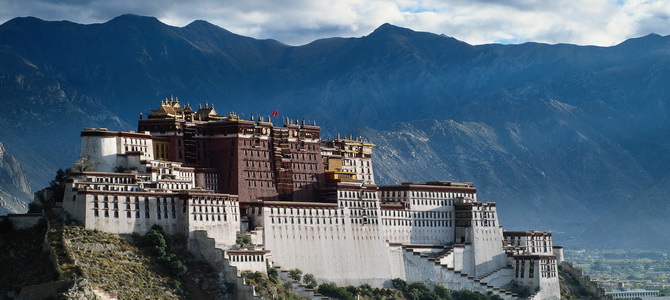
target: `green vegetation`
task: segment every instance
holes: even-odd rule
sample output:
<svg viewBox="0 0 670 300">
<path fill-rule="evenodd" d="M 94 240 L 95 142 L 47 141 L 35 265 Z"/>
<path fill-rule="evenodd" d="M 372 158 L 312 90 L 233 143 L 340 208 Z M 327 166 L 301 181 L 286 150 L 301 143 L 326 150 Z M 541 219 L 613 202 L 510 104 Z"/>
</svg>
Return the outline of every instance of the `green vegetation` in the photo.
<svg viewBox="0 0 670 300">
<path fill-rule="evenodd" d="M 268 278 L 271 282 L 276 284 L 279 283 L 279 275 L 278 270 L 273 267 L 268 263 L 267 264 L 267 270 Z"/>
<path fill-rule="evenodd" d="M 251 245 L 252 241 L 250 236 L 245 234 L 237 234 L 236 239 L 236 244 L 240 245 L 241 246 L 247 245 Z"/>
<path fill-rule="evenodd" d="M 246 271 L 241 273 L 248 284 L 254 285 L 256 292 L 264 299 L 279 299 L 292 300 L 305 299 L 293 292 L 290 284 L 280 284 L 271 280 L 266 276 L 259 272 L 254 272 Z"/>
<path fill-rule="evenodd" d="M 580 285 L 578 280 L 573 275 L 566 271 L 559 265 L 558 271 L 560 286 L 561 299 L 570 300 L 584 299 L 588 299 L 592 298 L 593 294 L 585 288 Z"/>
<path fill-rule="evenodd" d="M 300 281 L 302 276 L 302 272 L 301 270 L 296 268 L 297 269 L 293 269 L 289 270 L 289 276 L 292 280 L 299 281 Z"/>
<path fill-rule="evenodd" d="M 39 213 L 45 211 L 49 211 L 53 207 L 56 202 L 62 202 L 64 195 L 64 186 L 65 180 L 69 178 L 69 170 L 65 170 L 59 169 L 54 179 L 50 182 L 50 186 L 45 189 L 51 193 L 45 193 L 49 196 L 45 197 L 42 193 L 36 193 L 36 198 L 33 202 L 29 203 L 28 213 Z"/>
<path fill-rule="evenodd" d="M 590 275 L 593 279 L 598 281 L 606 290 L 612 290 L 617 288 L 620 283 L 623 283 L 625 288 L 638 289 L 660 290 L 661 294 L 670 292 L 670 249 L 635 249 L 631 250 L 609 249 L 594 249 L 572 250 L 565 249 L 565 260 L 573 262 L 574 266 L 583 270 L 584 274 Z"/>
<path fill-rule="evenodd" d="M 169 251 L 162 227 L 158 225 L 154 225 L 149 232 L 146 233 L 142 238 L 137 235 L 133 235 L 137 244 L 142 247 L 151 249 L 152 253 L 157 257 L 159 262 L 163 265 L 163 267 L 169 270 L 172 275 L 176 276 L 180 276 L 186 273 L 187 269 L 185 265 L 180 261 L 174 253 L 169 253 Z"/>
<path fill-rule="evenodd" d="M 503 299 L 496 295 L 486 295 L 479 293 L 466 290 L 456 291 L 450 291 L 444 287 L 439 285 L 435 286 L 432 291 L 424 282 L 417 282 L 409 283 L 399 278 L 391 280 L 395 289 L 377 288 L 373 288 L 367 284 L 356 287 L 352 286 L 340 287 L 333 283 L 323 283 L 319 285 L 317 291 L 321 294 L 332 298 L 345 300 L 364 299 L 373 299 L 377 300 L 392 299 L 423 300 L 496 300 Z"/>
<path fill-rule="evenodd" d="M 310 273 L 308 273 L 304 275 L 302 279 L 303 283 L 307 288 L 312 289 L 316 288 L 318 283 L 317 282 L 314 275 Z"/>
<path fill-rule="evenodd" d="M 64 226 L 64 238 L 74 261 L 81 269 L 85 278 L 93 285 L 98 286 L 108 293 L 117 295 L 119 299 L 160 298 L 169 299 L 186 298 L 188 293 L 183 288 L 182 282 L 163 267 L 164 263 L 152 253 L 142 250 L 128 240 L 119 236 L 95 231 L 86 230 L 78 226 Z"/>
</svg>

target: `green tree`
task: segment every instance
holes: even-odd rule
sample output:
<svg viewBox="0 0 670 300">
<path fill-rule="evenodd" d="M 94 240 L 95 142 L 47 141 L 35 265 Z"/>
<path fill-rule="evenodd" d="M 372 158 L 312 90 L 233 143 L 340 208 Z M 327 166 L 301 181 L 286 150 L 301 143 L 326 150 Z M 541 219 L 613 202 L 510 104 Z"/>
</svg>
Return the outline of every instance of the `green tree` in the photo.
<svg viewBox="0 0 670 300">
<path fill-rule="evenodd" d="M 317 291 L 321 294 L 328 297 L 344 300 L 354 300 L 356 296 L 345 288 L 339 287 L 334 283 L 323 283 L 318 286 Z"/>
<path fill-rule="evenodd" d="M 240 246 L 249 245 L 252 243 L 251 238 L 249 235 L 243 234 L 237 234 L 236 239 L 236 244 L 239 244 Z"/>
<path fill-rule="evenodd" d="M 276 283 L 280 282 L 279 281 L 278 277 L 279 275 L 277 269 L 273 267 L 268 263 L 267 264 L 267 270 L 268 278 L 271 282 Z"/>
<path fill-rule="evenodd" d="M 313 289 L 317 287 L 317 282 L 314 275 L 310 273 L 308 273 L 303 276 L 302 281 L 306 286 L 308 288 Z"/>
<path fill-rule="evenodd" d="M 56 173 L 56 175 L 52 181 L 50 181 L 50 186 L 45 189 L 47 192 L 48 198 L 39 197 L 34 201 L 29 204 L 29 213 L 39 213 L 45 211 L 49 211 L 53 207 L 55 203 L 63 201 L 65 189 L 65 181 L 70 177 L 69 170 L 59 169 Z"/>
<path fill-rule="evenodd" d="M 393 287 L 403 292 L 405 292 L 407 289 L 407 283 L 405 280 L 398 278 L 396 278 L 392 280 Z"/>
<path fill-rule="evenodd" d="M 299 282 L 300 281 L 302 276 L 302 272 L 301 270 L 296 268 L 297 269 L 293 269 L 289 270 L 289 277 L 294 280 Z"/>
<path fill-rule="evenodd" d="M 450 294 L 448 289 L 447 289 L 443 286 L 438 284 L 437 286 L 436 284 L 433 290 L 433 291 L 440 299 L 445 300 L 450 300 L 452 299 L 451 294 Z"/>
</svg>

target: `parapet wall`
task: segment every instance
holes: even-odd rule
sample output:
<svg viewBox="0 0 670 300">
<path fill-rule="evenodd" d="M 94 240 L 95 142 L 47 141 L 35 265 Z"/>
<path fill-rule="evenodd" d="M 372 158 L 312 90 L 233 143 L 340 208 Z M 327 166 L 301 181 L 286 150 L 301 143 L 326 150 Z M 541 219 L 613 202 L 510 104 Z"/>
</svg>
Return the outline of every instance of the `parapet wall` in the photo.
<svg viewBox="0 0 670 300">
<path fill-rule="evenodd" d="M 29 214 L 9 214 L 5 216 L 0 216 L 0 222 L 6 220 L 10 221 L 14 230 L 22 230 L 32 228 L 38 225 L 39 222 L 44 219 L 43 215 L 40 213 L 31 213 Z"/>
<path fill-rule="evenodd" d="M 491 293 L 499 296 L 504 299 L 516 299 L 516 295 L 504 290 L 500 289 L 480 280 L 457 271 L 451 270 L 447 267 L 433 261 L 410 249 L 405 249 L 403 254 L 404 258 L 405 276 L 407 282 L 425 282 L 430 285 L 435 285 L 439 284 L 453 290 L 460 290 L 464 289 L 485 294 Z"/>
<path fill-rule="evenodd" d="M 194 231 L 190 233 L 187 247 L 190 253 L 208 263 L 217 271 L 223 273 L 226 282 L 233 284 L 236 289 L 236 299 L 247 300 L 261 300 L 262 298 L 256 295 L 254 287 L 246 284 L 245 279 L 241 277 L 237 267 L 230 265 L 230 262 L 226 258 L 225 251 L 216 247 L 216 242 L 213 238 L 209 238 L 206 231 Z"/>
<path fill-rule="evenodd" d="M 590 276 L 584 275 L 580 269 L 574 267 L 572 263 L 567 261 L 563 261 L 560 265 L 564 271 L 569 273 L 575 277 L 578 280 L 579 284 L 593 294 L 593 299 L 604 300 L 613 300 L 613 297 L 605 294 L 605 290 L 596 284 L 598 283 L 591 281 Z"/>
</svg>

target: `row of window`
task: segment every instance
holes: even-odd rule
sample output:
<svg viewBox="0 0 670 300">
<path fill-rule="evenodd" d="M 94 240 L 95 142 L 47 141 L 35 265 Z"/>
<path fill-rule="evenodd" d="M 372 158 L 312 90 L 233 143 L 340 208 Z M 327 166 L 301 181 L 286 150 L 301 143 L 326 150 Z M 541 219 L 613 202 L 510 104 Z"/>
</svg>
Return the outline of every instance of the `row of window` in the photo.
<svg viewBox="0 0 670 300">
<path fill-rule="evenodd" d="M 81 189 L 93 190 L 108 191 L 138 191 L 140 190 L 139 186 L 133 185 L 122 185 L 102 184 L 78 184 L 77 187 Z"/>
<path fill-rule="evenodd" d="M 339 235 L 304 235 L 304 239 L 328 239 L 328 238 L 333 239 L 342 239 L 346 240 L 348 236 L 346 235 L 341 236 Z M 382 236 L 372 235 L 373 236 L 368 235 L 358 236 L 360 235 L 352 235 L 348 237 L 354 240 L 373 240 L 382 239 Z M 296 238 L 296 235 L 284 235 L 281 233 L 277 234 L 272 235 L 274 239 L 280 238 L 278 239 L 283 239 L 284 237 L 294 239 Z M 303 236 L 298 234 L 298 239 L 301 240 L 303 239 Z"/>
<path fill-rule="evenodd" d="M 473 197 L 474 193 L 465 193 L 443 192 L 437 192 L 415 191 L 404 191 L 390 190 L 386 190 L 381 192 L 383 198 L 393 198 L 398 197 L 402 198 L 413 197 L 423 198 L 442 199 L 440 200 L 447 199 L 470 197 Z"/>
<path fill-rule="evenodd" d="M 105 183 L 124 184 L 132 184 L 136 183 L 136 181 L 134 177 L 88 177 L 90 178 L 90 182 L 101 183 Z"/>
<path fill-rule="evenodd" d="M 249 150 L 243 150 L 243 155 L 249 157 L 259 157 L 267 159 L 271 158 L 270 157 L 270 155 L 268 151 Z"/>
<path fill-rule="evenodd" d="M 449 220 L 426 220 L 404 219 L 382 219 L 383 225 L 388 226 L 396 226 L 419 227 L 453 227 L 453 221 Z"/>
<path fill-rule="evenodd" d="M 271 221 L 271 224 L 294 224 L 317 225 L 321 225 L 321 224 L 325 225 L 340 224 L 340 219 L 336 217 L 334 218 L 324 218 L 302 217 L 276 217 L 272 216 L 274 217 L 270 217 Z M 344 218 L 341 219 L 341 224 L 344 224 Z"/>
<path fill-rule="evenodd" d="M 349 191 L 338 191 L 338 198 L 341 199 L 358 199 L 361 197 L 364 199 L 377 199 L 379 195 L 375 192 L 369 192 Z"/>
<path fill-rule="evenodd" d="M 421 211 L 399 210 L 381 210 L 381 216 L 386 217 L 398 217 L 420 219 L 435 219 L 448 218 L 452 218 L 452 211 Z"/>
<path fill-rule="evenodd" d="M 540 261 L 540 268 L 541 274 L 540 274 L 542 278 L 550 278 L 557 277 L 556 266 L 556 261 L 553 259 L 544 259 Z"/>
<path fill-rule="evenodd" d="M 549 259 L 539 261 L 541 269 L 540 276 L 544 278 L 551 278 L 557 276 L 555 265 L 555 260 Z M 526 260 L 517 260 L 515 267 L 515 277 L 520 278 L 524 278 L 526 273 Z M 528 264 L 528 278 L 534 278 L 535 264 L 535 260 L 531 259 Z"/>
<path fill-rule="evenodd" d="M 229 255 L 229 260 L 232 262 L 264 262 L 266 258 L 262 255 Z"/>
<path fill-rule="evenodd" d="M 99 217 L 101 212 L 104 217 L 106 218 L 110 217 L 110 211 L 114 218 L 119 218 L 119 214 L 118 203 L 113 203 L 113 209 L 110 210 L 107 202 L 104 203 L 104 207 L 100 209 L 96 201 L 93 209 L 94 217 Z M 159 219 L 163 218 L 168 219 L 170 215 L 172 219 L 176 219 L 176 208 L 174 204 L 170 205 L 171 210 L 169 210 L 167 204 L 163 204 L 163 208 L 161 211 L 161 206 L 160 204 L 156 206 L 156 218 Z M 140 207 L 136 204 L 134 209 L 130 209 L 129 203 L 126 208 L 126 218 L 140 218 L 141 214 Z M 145 203 L 144 216 L 146 218 L 150 218 L 150 209 L 147 202 Z"/>
<path fill-rule="evenodd" d="M 254 168 L 256 168 L 255 167 L 268 169 L 269 167 L 269 163 L 266 161 L 259 161 L 249 160 L 245 160 L 245 164 L 247 168 L 251 167 Z"/>
<path fill-rule="evenodd" d="M 293 153 L 292 152 L 291 157 L 293 160 L 299 160 L 306 161 L 304 160 L 311 161 L 317 161 L 317 156 L 316 154 L 306 153 L 308 154 L 302 153 Z"/>
<path fill-rule="evenodd" d="M 338 216 L 338 211 L 334 209 L 322 209 L 300 208 L 278 208 L 270 207 L 270 214 L 272 215 L 276 213 L 279 214 L 298 215 L 313 216 L 311 215 L 320 216 L 318 215 L 327 216 Z M 341 211 L 340 214 L 343 215 L 343 211 Z"/>
<path fill-rule="evenodd" d="M 274 188 L 275 186 L 274 182 L 270 180 L 247 180 L 247 186 L 250 187 L 259 187 L 270 188 Z M 230 180 L 228 183 L 228 186 L 230 186 Z"/>
</svg>

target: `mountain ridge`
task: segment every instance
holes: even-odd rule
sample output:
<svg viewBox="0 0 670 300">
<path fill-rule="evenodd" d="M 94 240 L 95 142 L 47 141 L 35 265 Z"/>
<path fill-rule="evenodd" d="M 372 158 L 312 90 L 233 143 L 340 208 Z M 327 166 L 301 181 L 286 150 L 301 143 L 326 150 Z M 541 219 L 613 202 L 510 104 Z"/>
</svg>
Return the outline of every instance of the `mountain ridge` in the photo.
<svg viewBox="0 0 670 300">
<path fill-rule="evenodd" d="M 606 47 L 535 43 L 471 45 L 450 37 L 385 24 L 363 37 L 322 39 L 300 46 L 290 46 L 271 39 L 262 40 L 241 36 L 205 21 L 195 21 L 183 27 L 169 26 L 152 17 L 123 15 L 104 23 L 85 25 L 64 21 L 53 22 L 30 18 L 17 18 L 0 25 L 0 91 L 7 95 L 3 104 L 12 109 L 0 112 L 1 139 L 24 165 L 35 189 L 50 179 L 55 169 L 68 167 L 77 155 L 79 131 L 85 127 L 107 127 L 113 130 L 133 130 L 138 114 L 150 111 L 161 100 L 174 94 L 183 102 L 215 104 L 220 114 L 235 111 L 242 114 L 268 115 L 276 109 L 281 116 L 318 121 L 324 137 L 334 137 L 337 132 L 359 134 L 379 145 L 375 152 L 378 180 L 382 185 L 402 181 L 443 180 L 473 181 L 483 194 L 480 200 L 500 202 L 501 219 L 508 228 L 545 228 L 564 233 L 572 243 L 588 243 L 589 239 L 580 235 L 583 229 L 661 181 L 669 172 L 663 167 L 670 163 L 670 86 L 670 36 L 649 35 Z M 656 218 L 648 221 L 665 227 L 670 222 Z M 573 209 L 575 222 L 561 218 Z M 626 244 L 644 243 L 644 235 Z M 657 192 L 650 201 L 664 201 Z M 600 223 L 616 222 L 610 217 Z"/>
</svg>

